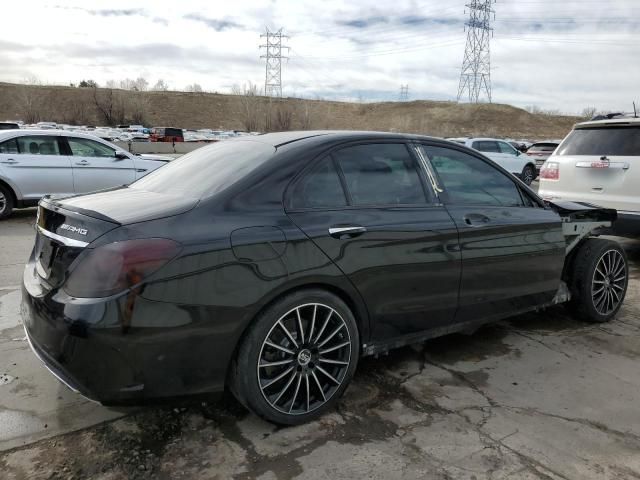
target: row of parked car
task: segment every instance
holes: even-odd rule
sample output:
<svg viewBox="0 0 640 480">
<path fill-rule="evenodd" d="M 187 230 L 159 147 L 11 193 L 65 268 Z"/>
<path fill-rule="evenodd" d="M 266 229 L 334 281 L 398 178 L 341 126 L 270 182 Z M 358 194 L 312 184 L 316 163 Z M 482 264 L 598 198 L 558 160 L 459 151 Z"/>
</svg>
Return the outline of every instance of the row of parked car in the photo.
<svg viewBox="0 0 640 480">
<path fill-rule="evenodd" d="M 238 130 L 186 129 L 174 127 L 153 127 L 149 128 L 142 125 L 120 125 L 116 127 L 98 126 L 79 126 L 64 124 L 59 124 L 55 122 L 39 122 L 35 124 L 24 124 L 20 122 L 0 121 L 0 130 L 19 129 L 61 130 L 88 133 L 108 141 L 139 142 L 167 142 L 171 143 L 184 142 L 203 142 L 210 143 L 249 134 Z M 256 131 L 250 134 L 257 134 Z"/>
</svg>

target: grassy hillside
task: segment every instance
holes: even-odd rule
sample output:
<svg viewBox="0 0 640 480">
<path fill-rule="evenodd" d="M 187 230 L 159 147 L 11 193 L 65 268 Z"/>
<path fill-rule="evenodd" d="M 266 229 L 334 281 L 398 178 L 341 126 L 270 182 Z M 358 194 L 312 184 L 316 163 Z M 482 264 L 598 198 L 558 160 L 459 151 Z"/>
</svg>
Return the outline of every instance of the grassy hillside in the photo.
<svg viewBox="0 0 640 480">
<path fill-rule="evenodd" d="M 204 93 L 170 92 L 145 92 L 52 86 L 30 86 L 0 83 L 0 120 L 47 120 L 62 123 L 102 125 L 107 123 L 96 105 L 96 98 L 102 107 L 110 106 L 118 122 L 173 126 L 187 128 L 244 129 L 254 123 L 252 130 L 315 129 L 358 129 L 420 133 L 438 136 L 493 136 L 535 139 L 564 137 L 579 118 L 575 117 L 534 114 L 512 106 L 497 104 L 459 104 L 452 102 L 420 101 L 405 102 L 353 103 L 316 100 L 287 99 L 271 102 L 266 98 Z"/>
</svg>

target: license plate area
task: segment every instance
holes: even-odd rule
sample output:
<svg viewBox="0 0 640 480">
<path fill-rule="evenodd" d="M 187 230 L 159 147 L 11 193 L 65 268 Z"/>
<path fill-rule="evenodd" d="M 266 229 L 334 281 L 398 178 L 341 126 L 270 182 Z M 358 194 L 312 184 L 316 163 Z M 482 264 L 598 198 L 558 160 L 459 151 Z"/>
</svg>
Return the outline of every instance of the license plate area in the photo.
<svg viewBox="0 0 640 480">
<path fill-rule="evenodd" d="M 36 268 L 39 275 L 45 279 L 50 277 L 52 265 L 58 250 L 58 245 L 54 242 L 46 238 L 41 237 L 39 242 L 40 246 L 36 256 Z"/>
</svg>

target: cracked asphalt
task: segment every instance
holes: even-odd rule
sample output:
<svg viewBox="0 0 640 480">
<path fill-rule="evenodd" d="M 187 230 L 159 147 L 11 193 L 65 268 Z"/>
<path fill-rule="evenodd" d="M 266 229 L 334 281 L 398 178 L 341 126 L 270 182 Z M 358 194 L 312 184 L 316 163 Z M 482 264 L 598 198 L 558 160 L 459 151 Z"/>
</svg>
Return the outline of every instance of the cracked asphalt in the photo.
<svg viewBox="0 0 640 480">
<path fill-rule="evenodd" d="M 606 325 L 593 325 L 576 322 L 560 307 L 518 317 L 483 328 L 472 335 L 452 335 L 390 352 L 388 356 L 362 358 L 353 382 L 335 411 L 315 422 L 298 427 L 278 428 L 248 413 L 230 396 L 215 399 L 205 397 L 132 410 L 108 410 L 85 401 L 62 388 L 33 358 L 21 336 L 17 310 L 21 264 L 31 247 L 33 214 L 27 211 L 0 226 L 0 421 L 0 479 L 193 479 L 348 479 L 359 478 L 384 479 L 640 479 L 640 241 L 622 240 L 633 268 L 626 301 L 617 318 Z"/>
</svg>

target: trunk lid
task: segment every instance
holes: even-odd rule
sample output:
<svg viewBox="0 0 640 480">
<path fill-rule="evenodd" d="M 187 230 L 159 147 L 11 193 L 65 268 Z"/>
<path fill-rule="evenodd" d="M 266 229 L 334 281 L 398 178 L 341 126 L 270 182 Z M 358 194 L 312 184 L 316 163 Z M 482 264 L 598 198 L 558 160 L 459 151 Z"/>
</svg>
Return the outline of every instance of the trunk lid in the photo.
<svg viewBox="0 0 640 480">
<path fill-rule="evenodd" d="M 34 252 L 35 271 L 45 285 L 51 288 L 57 287 L 64 282 L 69 267 L 89 243 L 111 230 L 120 226 L 117 222 L 103 218 L 97 218 L 63 208 L 46 197 L 39 203 L 36 224 L 37 231 Z"/>
<path fill-rule="evenodd" d="M 57 200 L 52 199 L 51 203 L 59 207 L 98 219 L 122 225 L 163 218 L 183 213 L 195 207 L 199 199 L 182 196 L 159 193 L 128 187 L 119 187 L 119 188 L 82 195 L 69 197 Z"/>
</svg>

